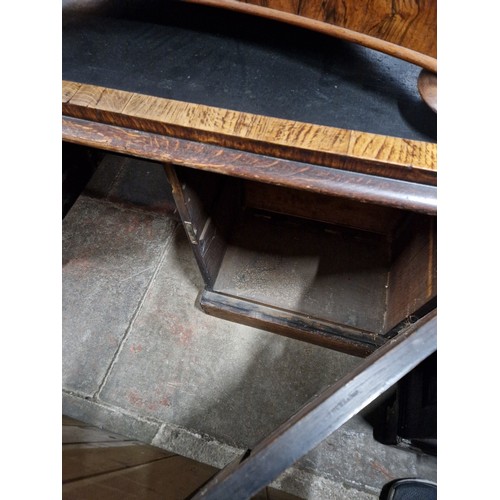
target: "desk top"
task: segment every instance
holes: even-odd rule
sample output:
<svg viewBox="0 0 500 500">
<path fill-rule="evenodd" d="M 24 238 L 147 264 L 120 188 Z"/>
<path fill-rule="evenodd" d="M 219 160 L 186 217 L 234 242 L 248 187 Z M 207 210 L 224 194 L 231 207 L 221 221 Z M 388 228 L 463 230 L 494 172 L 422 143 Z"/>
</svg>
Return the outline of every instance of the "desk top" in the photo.
<svg viewBox="0 0 500 500">
<path fill-rule="evenodd" d="M 165 161 L 165 141 L 170 141 L 167 151 L 181 150 L 197 157 L 197 168 L 213 168 L 210 162 L 220 162 L 221 155 L 229 157 L 224 169 L 243 161 L 240 151 L 258 156 L 243 159 L 246 166 L 262 164 L 264 157 L 301 162 L 293 167 L 300 173 L 315 165 L 430 185 L 436 185 L 436 116 L 418 96 L 417 79 L 420 68 L 381 53 L 303 29 L 273 21 L 204 6 L 166 2 L 137 10 L 131 7 L 135 2 L 111 2 L 109 8 L 87 12 L 63 8 L 63 112 L 66 128 L 62 138 L 99 147 L 106 146 L 99 137 L 114 135 L 114 150 Z M 91 132 L 73 119 L 82 119 L 101 127 Z M 199 150 L 202 144 L 223 148 Z M 310 188 L 301 173 L 303 188 Z M 332 176 L 316 169 L 315 175 Z M 279 168 L 292 169 L 290 163 Z"/>
<path fill-rule="evenodd" d="M 290 120 L 428 142 L 436 142 L 436 115 L 427 107 L 418 94 L 417 79 L 421 68 L 389 56 L 354 44 L 278 22 L 199 5 L 148 2 L 148 8 L 133 9 L 134 2 L 122 2 L 130 7 L 115 7 L 85 15 L 69 10 L 63 10 L 63 79 L 158 97 Z"/>
</svg>

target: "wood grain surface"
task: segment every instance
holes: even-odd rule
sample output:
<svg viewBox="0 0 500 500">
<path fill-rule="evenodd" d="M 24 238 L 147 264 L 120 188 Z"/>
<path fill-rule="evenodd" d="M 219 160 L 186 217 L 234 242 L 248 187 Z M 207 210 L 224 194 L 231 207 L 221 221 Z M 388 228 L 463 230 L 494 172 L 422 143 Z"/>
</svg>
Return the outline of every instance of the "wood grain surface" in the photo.
<svg viewBox="0 0 500 500">
<path fill-rule="evenodd" d="M 388 285 L 388 297 L 385 321 L 385 328 L 387 332 L 405 318 L 413 321 L 412 315 L 426 304 L 437 298 L 437 237 L 436 218 L 422 217 L 415 216 L 407 226 L 403 228 L 393 244 L 393 260 Z"/>
<path fill-rule="evenodd" d="M 362 2 L 357 0 L 186 0 L 187 2 L 214 6 L 277 20 L 309 29 L 340 38 L 389 54 L 417 65 L 432 72 L 437 72 L 437 0 L 373 0 Z"/>
<path fill-rule="evenodd" d="M 62 107 L 63 115 L 179 138 L 308 163 L 435 185 L 437 170 L 437 148 L 435 144 L 312 124 L 281 119 L 161 98 L 90 85 L 63 81 L 62 90 Z"/>
<path fill-rule="evenodd" d="M 437 214 L 437 190 L 435 186 L 331 168 L 325 168 L 310 164 L 265 156 L 186 140 L 68 117 L 62 117 L 62 140 L 69 142 L 164 163 L 170 163 L 235 177 L 332 196 L 353 199 L 361 202 L 397 208 L 432 215 Z"/>
<path fill-rule="evenodd" d="M 390 235 L 401 221 L 405 212 L 389 207 L 360 203 L 354 200 L 287 188 L 249 181 L 244 184 L 244 206 L 274 213 L 285 214 L 305 219 L 324 222 L 385 235 Z"/>
</svg>

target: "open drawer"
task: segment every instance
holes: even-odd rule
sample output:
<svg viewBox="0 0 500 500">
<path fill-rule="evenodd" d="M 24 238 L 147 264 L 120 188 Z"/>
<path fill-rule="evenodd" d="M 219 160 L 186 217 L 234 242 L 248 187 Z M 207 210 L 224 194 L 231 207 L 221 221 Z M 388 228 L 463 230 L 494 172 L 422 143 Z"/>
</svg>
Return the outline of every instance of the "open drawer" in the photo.
<svg viewBox="0 0 500 500">
<path fill-rule="evenodd" d="M 436 306 L 436 217 L 395 208 L 359 202 L 353 199 L 320 195 L 299 189 L 293 189 L 178 167 L 166 166 L 177 205 L 205 282 L 205 289 L 200 297 L 200 306 L 207 313 L 360 356 L 369 354 L 405 326 Z"/>
</svg>

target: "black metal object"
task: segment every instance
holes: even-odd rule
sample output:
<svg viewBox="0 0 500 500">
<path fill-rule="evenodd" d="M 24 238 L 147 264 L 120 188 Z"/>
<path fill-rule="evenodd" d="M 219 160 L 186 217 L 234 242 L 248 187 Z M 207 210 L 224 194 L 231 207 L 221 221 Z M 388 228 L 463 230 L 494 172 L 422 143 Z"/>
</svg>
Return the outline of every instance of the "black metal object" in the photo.
<svg viewBox="0 0 500 500">
<path fill-rule="evenodd" d="M 437 484 L 430 481 L 421 479 L 404 478 L 393 481 L 389 483 L 383 488 L 380 496 L 380 500 L 437 500 Z"/>
<path fill-rule="evenodd" d="M 349 374 L 309 402 L 296 414 L 250 451 L 217 474 L 206 484 L 191 496 L 191 500 L 210 499 L 225 500 L 248 499 L 276 478 L 285 470 L 377 397 L 382 394 L 416 366 L 435 352 L 437 348 L 437 314 L 434 310 L 369 356 L 365 361 Z"/>
<path fill-rule="evenodd" d="M 428 454 L 437 455 L 437 352 L 423 361 L 397 383 L 391 396 L 383 401 L 372 413 L 371 418 L 374 428 L 374 438 L 381 443 L 388 445 L 397 445 L 401 444 L 414 447 Z"/>
</svg>

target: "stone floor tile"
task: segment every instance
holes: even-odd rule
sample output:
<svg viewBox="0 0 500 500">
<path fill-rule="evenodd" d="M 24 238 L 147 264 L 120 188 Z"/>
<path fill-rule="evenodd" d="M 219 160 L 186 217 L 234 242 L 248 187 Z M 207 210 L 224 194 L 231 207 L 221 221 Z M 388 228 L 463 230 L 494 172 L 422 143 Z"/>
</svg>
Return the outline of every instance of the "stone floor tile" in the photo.
<svg viewBox="0 0 500 500">
<path fill-rule="evenodd" d="M 238 448 L 250 447 L 290 416 L 303 404 L 324 387 L 334 382 L 360 362 L 357 358 L 206 315 L 195 306 L 197 295 L 203 286 L 192 254 L 183 231 L 178 228 L 173 243 L 154 280 L 141 309 L 99 396 L 104 402 L 166 422 L 209 435 Z"/>
<path fill-rule="evenodd" d="M 98 389 L 147 289 L 176 223 L 168 218 L 141 212 L 121 209 L 106 203 L 84 197 L 80 197 L 63 222 L 63 263 L 62 282 L 63 304 L 63 389 L 90 395 Z"/>
</svg>

